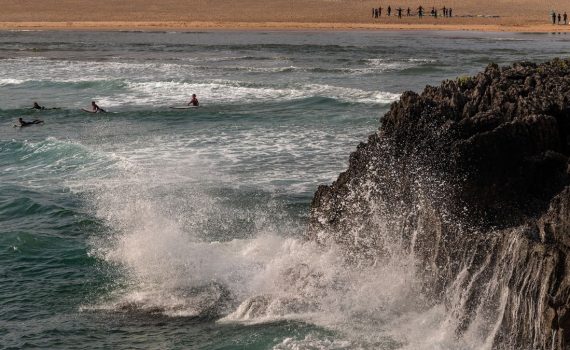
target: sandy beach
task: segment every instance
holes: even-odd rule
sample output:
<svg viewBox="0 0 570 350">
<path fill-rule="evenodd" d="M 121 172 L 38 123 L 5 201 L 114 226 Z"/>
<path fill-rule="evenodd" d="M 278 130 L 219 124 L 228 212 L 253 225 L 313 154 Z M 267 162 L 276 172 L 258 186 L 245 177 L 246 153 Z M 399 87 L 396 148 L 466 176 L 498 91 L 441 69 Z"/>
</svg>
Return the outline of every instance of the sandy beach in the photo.
<svg viewBox="0 0 570 350">
<path fill-rule="evenodd" d="M 550 14 L 552 10 L 562 13 L 570 10 L 570 5 L 561 0 L 543 1 L 529 0 L 475 1 L 443 0 L 415 1 L 401 0 L 392 2 L 361 0 L 348 2 L 333 0 L 274 0 L 267 2 L 256 0 L 235 1 L 227 0 L 197 0 L 191 2 L 168 0 L 158 3 L 148 0 L 137 0 L 121 2 L 114 0 L 102 0 L 95 4 L 86 0 L 30 0 L 22 1 L 0 0 L 0 30 L 23 30 L 27 29 L 44 30 L 194 30 L 198 29 L 213 30 L 254 30 L 258 29 L 285 30 L 453 30 L 524 32 L 570 32 L 570 25 L 552 25 Z M 433 7 L 440 9 L 439 19 L 427 16 L 420 20 L 415 16 L 399 18 L 392 13 L 391 17 L 386 17 L 386 7 L 410 9 L 414 15 L 419 4 L 429 10 Z M 453 8 L 453 18 L 444 18 L 440 15 L 444 6 Z M 371 12 L 373 7 L 383 7 L 381 18 L 372 18 Z"/>
</svg>

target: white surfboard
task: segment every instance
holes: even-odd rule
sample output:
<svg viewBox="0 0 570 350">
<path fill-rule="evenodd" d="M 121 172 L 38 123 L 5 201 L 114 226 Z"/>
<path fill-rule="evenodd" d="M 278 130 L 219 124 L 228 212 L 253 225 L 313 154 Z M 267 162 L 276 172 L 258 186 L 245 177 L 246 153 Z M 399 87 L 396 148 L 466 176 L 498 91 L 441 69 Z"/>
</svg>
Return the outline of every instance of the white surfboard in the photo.
<svg viewBox="0 0 570 350">
<path fill-rule="evenodd" d="M 101 111 L 95 111 L 84 109 L 80 109 L 84 112 L 89 113 L 111 113 L 106 111 L 105 112 Z"/>
<path fill-rule="evenodd" d="M 175 109 L 187 109 L 196 108 L 199 106 L 195 106 L 191 105 L 192 106 L 171 106 L 168 108 Z"/>
</svg>

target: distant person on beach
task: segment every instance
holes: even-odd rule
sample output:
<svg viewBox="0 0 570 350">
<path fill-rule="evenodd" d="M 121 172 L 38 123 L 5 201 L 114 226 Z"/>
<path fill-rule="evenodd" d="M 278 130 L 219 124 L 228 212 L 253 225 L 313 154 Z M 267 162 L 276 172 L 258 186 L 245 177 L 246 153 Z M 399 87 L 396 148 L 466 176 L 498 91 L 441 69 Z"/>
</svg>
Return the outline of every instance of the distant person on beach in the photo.
<svg viewBox="0 0 570 350">
<path fill-rule="evenodd" d="M 43 120 L 36 119 L 32 121 L 29 122 L 25 121 L 20 117 L 21 118 L 18 118 L 19 125 L 20 127 L 29 126 L 31 125 L 43 123 Z"/>
<path fill-rule="evenodd" d="M 552 17 L 552 23 L 553 25 L 556 24 L 556 14 L 553 10 L 551 15 Z"/>
<path fill-rule="evenodd" d="M 411 16 L 411 10 L 408 6 L 407 11 L 407 15 L 408 17 Z"/>
<path fill-rule="evenodd" d="M 382 15 L 382 9 L 384 8 L 380 7 L 379 6 L 378 11 L 380 18 Z"/>
<path fill-rule="evenodd" d="M 399 8 L 395 11 L 397 11 L 398 18 L 402 19 L 400 18 L 402 18 L 402 13 L 403 9 L 401 8 Z"/>
<path fill-rule="evenodd" d="M 448 17 L 452 17 L 452 8 L 449 8 L 448 11 Z"/>
<path fill-rule="evenodd" d="M 192 98 L 190 102 L 186 105 L 191 106 L 189 105 L 195 106 L 199 106 L 199 102 L 196 96 L 196 94 L 192 94 Z"/>
<path fill-rule="evenodd" d="M 43 106 L 41 106 L 36 102 L 34 102 L 33 105 L 32 109 L 42 110 L 47 109 Z"/>
<path fill-rule="evenodd" d="M 392 7 L 388 6 L 387 11 L 387 15 L 390 16 L 391 16 L 391 8 Z"/>
<path fill-rule="evenodd" d="M 558 23 L 560 26 L 561 22 L 561 15 L 559 12 L 557 18 L 558 16 Z"/>
<path fill-rule="evenodd" d="M 424 12 L 424 8 L 420 5 L 418 8 L 418 17 L 421 18 L 423 17 Z"/>
<path fill-rule="evenodd" d="M 447 8 L 444 6 L 442 9 L 444 17 L 447 17 Z"/>
<path fill-rule="evenodd" d="M 93 101 L 91 102 L 92 110 L 94 113 L 105 113 L 106 111 L 98 106 L 95 101 Z"/>
<path fill-rule="evenodd" d="M 564 25 L 567 25 L 567 21 L 568 17 L 566 12 L 564 12 L 563 17 Z"/>
</svg>

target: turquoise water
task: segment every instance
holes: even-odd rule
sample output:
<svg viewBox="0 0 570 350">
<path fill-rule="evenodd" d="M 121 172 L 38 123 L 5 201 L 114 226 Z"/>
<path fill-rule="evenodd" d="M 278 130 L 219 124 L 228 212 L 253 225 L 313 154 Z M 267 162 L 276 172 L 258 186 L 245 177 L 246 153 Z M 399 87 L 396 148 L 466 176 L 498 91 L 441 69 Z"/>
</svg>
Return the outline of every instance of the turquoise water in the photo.
<svg viewBox="0 0 570 350">
<path fill-rule="evenodd" d="M 3 348 L 254 349 L 386 349 L 479 348 L 486 340 L 475 335 L 458 338 L 448 331 L 449 316 L 442 305 L 427 305 L 417 290 L 413 272 L 405 259 L 386 266 L 362 268 L 344 266 L 335 247 L 316 247 L 301 238 L 313 193 L 318 185 L 332 182 L 346 166 L 349 153 L 377 128 L 380 117 L 404 90 L 420 91 L 424 86 L 461 75 L 474 74 L 490 62 L 505 64 L 520 60 L 540 61 L 569 55 L 567 35 L 430 32 L 207 32 L 185 33 L 155 32 L 5 32 L 0 39 L 0 341 Z M 174 110 L 167 108 L 186 102 L 196 92 L 202 107 L 190 110 Z M 93 100 L 113 113 L 92 115 L 79 111 Z M 45 124 L 13 129 L 16 118 L 45 120 Z M 62 109 L 39 111 L 29 110 L 33 102 Z"/>
</svg>

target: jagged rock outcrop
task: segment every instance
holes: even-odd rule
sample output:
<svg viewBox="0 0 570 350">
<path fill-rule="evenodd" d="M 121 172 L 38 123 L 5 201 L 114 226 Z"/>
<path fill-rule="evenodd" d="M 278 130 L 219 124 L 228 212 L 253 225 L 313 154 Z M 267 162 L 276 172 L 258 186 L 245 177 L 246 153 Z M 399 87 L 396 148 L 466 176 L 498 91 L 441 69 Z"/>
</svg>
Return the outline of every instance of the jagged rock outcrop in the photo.
<svg viewBox="0 0 570 350">
<path fill-rule="evenodd" d="M 438 88 L 429 86 L 420 94 L 405 92 L 382 119 L 380 129 L 351 154 L 348 168 L 332 185 L 319 187 L 313 200 L 307 238 L 326 244 L 332 242 L 344 247 L 348 262 L 371 263 L 392 253 L 395 244 L 417 260 L 418 277 L 424 279 L 425 293 L 435 303 L 444 301 L 457 321 L 457 333 L 461 336 L 477 323 L 478 330 L 495 348 L 546 349 L 570 349 L 570 195 L 568 161 L 570 154 L 570 61 L 557 59 L 543 64 L 519 63 L 503 68 L 492 65 L 476 76 L 443 82 Z"/>
</svg>

